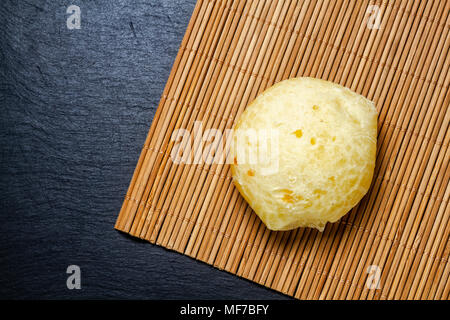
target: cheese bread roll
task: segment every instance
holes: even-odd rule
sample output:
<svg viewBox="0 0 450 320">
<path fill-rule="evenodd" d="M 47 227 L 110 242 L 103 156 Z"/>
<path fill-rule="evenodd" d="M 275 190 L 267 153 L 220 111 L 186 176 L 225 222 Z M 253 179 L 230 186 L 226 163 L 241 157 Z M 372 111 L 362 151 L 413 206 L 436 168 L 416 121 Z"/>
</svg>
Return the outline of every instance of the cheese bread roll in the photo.
<svg viewBox="0 0 450 320">
<path fill-rule="evenodd" d="M 322 80 L 303 77 L 282 81 L 267 89 L 254 100 L 239 117 L 235 124 L 230 152 L 231 158 L 231 171 L 234 183 L 241 194 L 269 229 L 274 230 L 287 230 L 299 227 L 310 227 L 323 231 L 327 222 L 336 222 L 361 200 L 370 187 L 375 165 L 377 137 L 377 112 L 373 102 L 343 86 Z"/>
</svg>

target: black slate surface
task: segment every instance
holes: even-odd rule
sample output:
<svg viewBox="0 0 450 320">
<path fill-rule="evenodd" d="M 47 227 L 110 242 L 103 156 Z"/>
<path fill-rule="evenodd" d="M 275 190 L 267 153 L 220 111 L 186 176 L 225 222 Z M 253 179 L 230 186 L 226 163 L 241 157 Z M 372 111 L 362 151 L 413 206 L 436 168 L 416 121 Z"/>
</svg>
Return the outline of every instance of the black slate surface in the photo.
<svg viewBox="0 0 450 320">
<path fill-rule="evenodd" d="M 155 111 L 195 4 L 194 0 L 87 1 L 45 0 L 1 0 L 0 5 L 0 103 L 1 109 L 0 138 L 1 154 L 0 209 L 0 298 L 84 299 L 89 298 L 166 299 L 288 299 L 285 296 L 182 255 L 125 235 L 113 229 L 114 224 Z M 66 287 L 67 267 L 74 264 L 81 268 L 81 290 L 70 290 Z M 81 10 L 81 29 L 69 30 L 66 25 L 68 5 L 78 5 Z"/>
<path fill-rule="evenodd" d="M 31 1 L 1 0 L 0 6 L 0 104 L 2 112 L 0 127 L 1 162 L 0 199 L 1 212 L 0 221 L 0 298 L 84 299 L 89 298 L 165 299 L 284 299 L 288 297 L 179 254 L 120 233 L 113 227 L 156 108 L 195 4 L 194 0 L 86 1 Z M 81 268 L 81 290 L 69 290 L 66 285 L 68 266 L 74 264 Z M 81 8 L 81 29 L 69 30 L 66 25 L 68 6 L 74 4 Z"/>
</svg>

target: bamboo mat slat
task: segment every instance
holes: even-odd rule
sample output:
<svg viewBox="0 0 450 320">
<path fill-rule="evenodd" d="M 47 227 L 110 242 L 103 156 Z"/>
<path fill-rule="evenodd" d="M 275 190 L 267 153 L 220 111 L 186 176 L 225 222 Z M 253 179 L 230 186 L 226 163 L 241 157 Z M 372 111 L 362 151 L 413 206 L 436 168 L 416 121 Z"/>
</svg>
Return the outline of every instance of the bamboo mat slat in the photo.
<svg viewBox="0 0 450 320">
<path fill-rule="evenodd" d="M 324 0 L 198 0 L 156 112 L 115 226 L 119 230 L 187 255 L 224 270 L 300 299 L 448 299 L 450 292 L 449 265 L 450 241 L 450 170 L 449 166 L 450 74 L 450 1 Z M 171 158 L 177 129 L 185 129 L 193 135 L 199 129 L 197 121 L 202 121 L 202 131 L 212 128 L 224 130 L 232 128 L 234 120 L 260 92 L 279 81 L 295 76 L 310 76 L 339 83 L 373 100 L 379 113 L 377 159 L 372 187 L 362 201 L 337 223 L 327 225 L 323 233 L 303 228 L 286 232 L 273 232 L 266 228 L 233 186 L 228 164 L 175 164 Z M 368 27 L 377 20 L 370 8 L 379 8 L 379 28 Z M 370 287 L 370 280 L 380 275 L 378 286 Z M 203 149 L 193 153 L 193 159 L 201 159 Z M 204 150 L 212 150 L 212 142 Z"/>
</svg>

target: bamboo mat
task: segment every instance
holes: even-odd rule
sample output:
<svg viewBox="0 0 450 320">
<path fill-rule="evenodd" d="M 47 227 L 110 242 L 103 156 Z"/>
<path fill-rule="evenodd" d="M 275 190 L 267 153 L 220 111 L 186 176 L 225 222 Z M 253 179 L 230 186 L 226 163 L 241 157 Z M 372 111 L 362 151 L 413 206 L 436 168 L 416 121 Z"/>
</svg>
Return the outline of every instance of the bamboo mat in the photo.
<svg viewBox="0 0 450 320">
<path fill-rule="evenodd" d="M 250 1 L 198 0 L 153 121 L 116 224 L 117 229 L 195 258 L 224 270 L 300 299 L 448 299 L 450 290 L 449 237 L 449 119 L 450 1 L 396 1 L 254 0 Z M 236 117 L 257 94 L 278 81 L 296 76 L 309 76 L 329 80 L 346 86 L 374 101 L 379 113 L 377 159 L 372 187 L 360 203 L 337 223 L 327 225 L 323 233 L 306 228 L 285 232 L 268 231 L 232 185 L 228 164 L 175 164 L 170 158 L 175 141 L 171 139 L 173 131 L 182 127 L 192 133 L 196 119 L 203 121 L 203 128 L 231 128 Z"/>
</svg>

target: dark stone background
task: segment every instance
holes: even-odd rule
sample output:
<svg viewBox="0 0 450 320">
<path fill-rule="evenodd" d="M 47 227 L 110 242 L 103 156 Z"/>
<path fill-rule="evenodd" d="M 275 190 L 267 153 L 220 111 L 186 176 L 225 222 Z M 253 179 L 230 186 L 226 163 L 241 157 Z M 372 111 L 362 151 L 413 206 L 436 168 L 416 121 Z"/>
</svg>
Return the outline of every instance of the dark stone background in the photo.
<svg viewBox="0 0 450 320">
<path fill-rule="evenodd" d="M 284 299 L 288 297 L 184 256 L 119 233 L 113 227 L 156 108 L 195 4 L 195 0 L 85 0 L 0 0 L 0 96 L 1 117 L 0 128 L 0 207 L 0 298 L 55 298 L 59 299 L 98 298 L 201 299 Z M 68 290 L 66 286 L 66 268 L 72 264 L 80 265 L 82 275 L 82 290 Z M 73 3 L 81 8 L 81 30 L 70 30 L 66 27 L 67 7 Z"/>
</svg>

